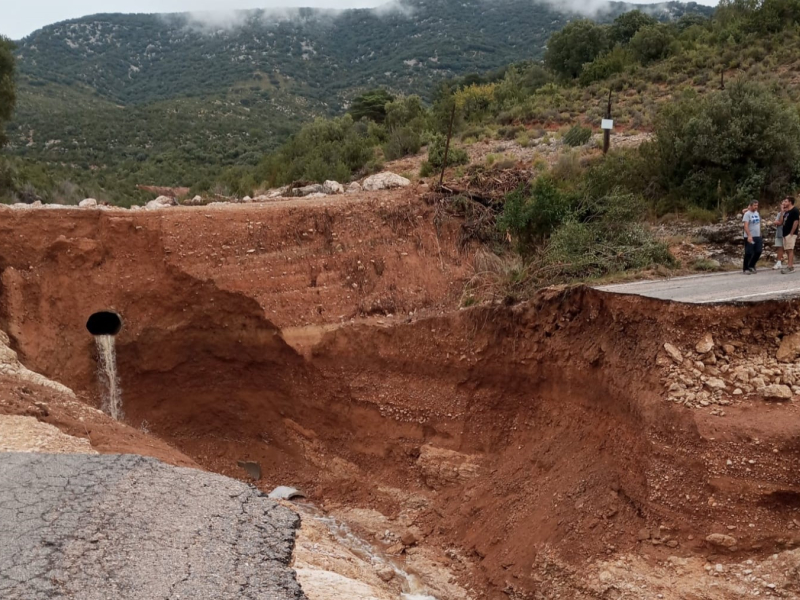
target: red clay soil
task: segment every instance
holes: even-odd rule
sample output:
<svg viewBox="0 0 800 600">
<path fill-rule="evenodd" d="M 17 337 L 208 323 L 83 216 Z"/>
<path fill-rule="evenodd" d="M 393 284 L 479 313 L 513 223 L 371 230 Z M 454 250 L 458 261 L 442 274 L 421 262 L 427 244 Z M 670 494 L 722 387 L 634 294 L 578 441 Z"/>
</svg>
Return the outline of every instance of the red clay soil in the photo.
<svg viewBox="0 0 800 600">
<path fill-rule="evenodd" d="M 775 406 L 746 400 L 720 417 L 665 402 L 659 365 L 664 342 L 692 342 L 711 330 L 719 343 L 746 338 L 754 349 L 775 345 L 774 323 L 798 318 L 796 303 L 766 303 L 751 307 L 693 307 L 582 289 L 544 293 L 528 304 L 455 310 L 459 275 L 468 272 L 453 231 L 437 237 L 424 204 L 386 199 L 383 214 L 379 202 L 341 205 L 333 218 L 335 238 L 303 206 L 215 211 L 198 209 L 150 214 L 78 212 L 3 214 L 0 223 L 0 321 L 27 366 L 74 388 L 97 405 L 93 342 L 83 327 L 89 314 L 100 309 L 118 310 L 126 323 L 116 343 L 127 424 L 148 429 L 207 469 L 243 477 L 236 460 L 257 460 L 264 471 L 263 488 L 286 483 L 303 488 L 317 504 L 373 507 L 388 515 L 413 514 L 421 543 L 434 550 L 486 598 L 546 598 L 557 580 L 571 590 L 565 597 L 594 597 L 550 560 L 577 567 L 590 558 L 639 550 L 654 560 L 670 555 L 719 554 L 703 542 L 707 534 L 735 526 L 738 544 L 731 556 L 760 555 L 800 543 L 787 525 L 800 505 L 798 415 L 793 403 Z M 439 316 L 340 327 L 323 334 L 306 359 L 284 340 L 278 325 L 335 323 L 341 314 L 359 316 L 373 300 L 392 297 L 396 316 L 419 308 Z M 112 437 L 115 425 L 97 420 L 91 427 Z M 746 468 L 726 468 L 730 457 L 747 457 Z M 315 289 L 306 278 L 314 265 L 320 268 Z M 641 529 L 655 542 L 642 549 Z M 370 266 L 383 259 L 382 272 Z"/>
</svg>

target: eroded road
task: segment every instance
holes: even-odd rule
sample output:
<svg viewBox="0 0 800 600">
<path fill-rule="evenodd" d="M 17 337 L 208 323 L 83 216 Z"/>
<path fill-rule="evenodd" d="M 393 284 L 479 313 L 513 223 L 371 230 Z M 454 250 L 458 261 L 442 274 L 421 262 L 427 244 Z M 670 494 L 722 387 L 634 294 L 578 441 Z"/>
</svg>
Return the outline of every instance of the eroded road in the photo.
<svg viewBox="0 0 800 600">
<path fill-rule="evenodd" d="M 746 275 L 738 271 L 703 275 L 697 275 L 660 280 L 651 280 L 602 286 L 596 288 L 602 291 L 636 295 L 696 304 L 730 302 L 754 302 L 775 299 L 784 299 L 800 296 L 800 266 L 795 273 L 783 275 L 778 271 L 762 269 L 755 275 Z"/>
<path fill-rule="evenodd" d="M 116 599 L 305 599 L 289 565 L 298 518 L 293 512 L 264 497 L 257 490 L 235 480 L 197 470 L 170 466 L 153 459 L 129 455 L 88 455 L 0 453 L 0 598 L 26 600 L 65 598 L 85 600 Z"/>
</svg>

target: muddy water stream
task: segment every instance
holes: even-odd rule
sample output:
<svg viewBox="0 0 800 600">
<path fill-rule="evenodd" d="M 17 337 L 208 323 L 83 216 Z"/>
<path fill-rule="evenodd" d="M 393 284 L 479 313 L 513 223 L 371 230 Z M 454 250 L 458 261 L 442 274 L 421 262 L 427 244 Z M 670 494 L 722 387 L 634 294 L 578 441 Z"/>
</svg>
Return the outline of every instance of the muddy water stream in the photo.
<svg viewBox="0 0 800 600">
<path fill-rule="evenodd" d="M 116 420 L 120 420 L 123 416 L 120 384 L 116 366 L 115 335 L 96 335 L 95 339 L 98 355 L 98 378 L 101 384 L 103 401 L 102 410 Z"/>
<path fill-rule="evenodd" d="M 305 503 L 298 503 L 293 505 L 303 519 L 311 519 L 323 525 L 338 543 L 366 562 L 377 567 L 385 566 L 393 570 L 396 578 L 401 584 L 401 593 L 398 600 L 438 600 L 429 591 L 417 575 L 404 568 L 395 560 L 386 555 L 378 548 L 354 534 L 347 525 L 330 516 L 325 514 L 313 505 Z"/>
</svg>

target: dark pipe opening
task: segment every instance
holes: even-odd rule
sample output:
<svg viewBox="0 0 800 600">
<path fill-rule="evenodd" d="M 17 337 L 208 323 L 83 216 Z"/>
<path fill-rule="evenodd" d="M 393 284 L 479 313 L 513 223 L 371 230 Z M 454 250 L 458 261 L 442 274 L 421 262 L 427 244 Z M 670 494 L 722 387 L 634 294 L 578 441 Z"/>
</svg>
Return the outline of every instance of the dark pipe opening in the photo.
<svg viewBox="0 0 800 600">
<path fill-rule="evenodd" d="M 115 312 L 103 311 L 92 314 L 89 318 L 86 325 L 88 331 L 93 335 L 117 335 L 122 327 L 122 322 L 120 317 Z"/>
</svg>

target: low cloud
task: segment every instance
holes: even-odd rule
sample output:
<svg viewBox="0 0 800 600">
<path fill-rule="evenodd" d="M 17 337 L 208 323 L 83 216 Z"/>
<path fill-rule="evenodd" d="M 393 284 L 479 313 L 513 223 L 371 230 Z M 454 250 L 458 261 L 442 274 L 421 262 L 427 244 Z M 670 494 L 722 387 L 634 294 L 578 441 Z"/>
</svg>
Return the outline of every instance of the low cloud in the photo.
<svg viewBox="0 0 800 600">
<path fill-rule="evenodd" d="M 326 2 L 321 6 L 296 6 L 269 8 L 226 10 L 218 9 L 196 10 L 181 14 L 166 15 L 173 23 L 176 19 L 184 21 L 185 25 L 199 32 L 208 33 L 234 30 L 249 24 L 265 24 L 303 19 L 324 22 L 332 22 L 346 10 L 351 9 L 369 10 L 378 17 L 385 17 L 397 15 L 408 17 L 413 16 L 413 8 L 396 0 L 374 6 L 374 0 L 358 0 L 338 2 Z M 311 4 L 306 0 L 299 0 L 305 5 Z M 336 9 L 330 6 L 337 5 Z"/>
</svg>

